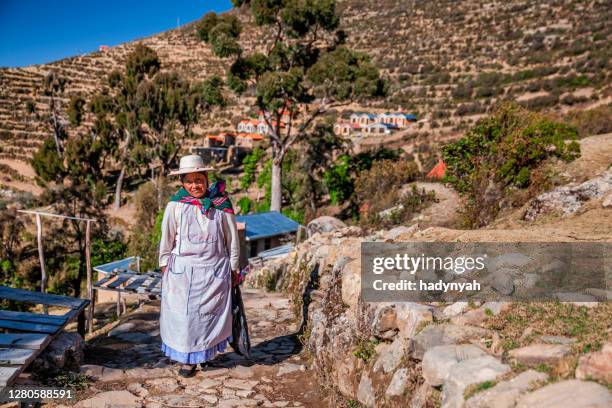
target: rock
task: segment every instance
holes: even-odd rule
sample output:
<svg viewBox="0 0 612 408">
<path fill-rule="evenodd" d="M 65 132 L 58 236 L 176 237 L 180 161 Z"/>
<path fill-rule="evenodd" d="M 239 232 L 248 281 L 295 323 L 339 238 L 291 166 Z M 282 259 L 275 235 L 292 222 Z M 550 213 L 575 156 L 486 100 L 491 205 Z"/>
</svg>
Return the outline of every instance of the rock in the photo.
<svg viewBox="0 0 612 408">
<path fill-rule="evenodd" d="M 609 342 L 604 345 L 600 351 L 589 353 L 581 357 L 580 358 L 575 374 L 577 379 L 592 379 L 610 384 L 612 381 L 612 343 Z"/>
<path fill-rule="evenodd" d="M 409 346 L 408 342 L 401 338 L 396 338 L 390 346 L 382 351 L 375 363 L 373 367 L 373 372 L 377 372 L 381 370 L 386 374 L 391 372 L 397 368 L 401 362 L 403 358 L 409 351 Z"/>
<path fill-rule="evenodd" d="M 425 352 L 422 363 L 422 373 L 423 377 L 428 384 L 432 386 L 438 386 L 443 384 L 448 374 L 451 367 L 462 361 L 474 358 L 481 357 L 487 355 L 484 351 L 473 345 L 444 345 L 433 347 Z"/>
<path fill-rule="evenodd" d="M 146 381 L 146 384 L 155 388 L 162 393 L 169 393 L 173 392 L 179 388 L 178 381 L 174 378 L 158 378 L 156 379 L 151 379 Z"/>
<path fill-rule="evenodd" d="M 497 315 L 503 311 L 508 309 L 510 304 L 509 302 L 487 302 L 477 309 L 471 310 L 462 315 L 455 316 L 451 319 L 451 323 L 459 325 L 468 325 L 479 326 L 491 316 Z"/>
<path fill-rule="evenodd" d="M 528 346 L 512 350 L 509 353 L 509 358 L 513 360 L 529 366 L 536 366 L 540 364 L 553 364 L 569 354 L 571 350 L 570 346 L 559 344 L 534 344 Z"/>
<path fill-rule="evenodd" d="M 78 370 L 84 359 L 84 350 L 85 344 L 82 337 L 77 333 L 64 331 L 59 334 L 45 349 L 37 358 L 33 364 L 33 370 L 43 369 L 48 370 Z"/>
<path fill-rule="evenodd" d="M 124 371 L 124 377 L 132 379 L 148 379 L 164 377 L 173 377 L 174 373 L 171 369 L 165 368 L 145 368 L 140 367 L 128 369 Z"/>
<path fill-rule="evenodd" d="M 279 368 L 278 371 L 277 376 L 281 376 L 287 374 L 298 371 L 305 371 L 305 366 L 300 364 L 287 363 L 283 363 Z"/>
<path fill-rule="evenodd" d="M 483 356 L 476 358 L 462 361 L 450 367 L 449 371 L 443 386 L 442 399 L 442 408 L 461 408 L 464 404 L 464 391 L 470 385 L 494 380 L 510 371 L 510 367 L 491 356 Z"/>
<path fill-rule="evenodd" d="M 430 325 L 426 327 L 418 334 L 414 336 L 412 344 L 413 345 L 412 356 L 416 359 L 422 360 L 424 353 L 428 350 L 436 346 L 454 344 L 468 343 L 472 341 L 476 341 L 490 335 L 491 331 L 482 328 L 467 326 L 462 326 L 451 324 L 440 324 L 438 325 Z"/>
<path fill-rule="evenodd" d="M 428 402 L 432 400 L 432 395 L 434 391 L 434 388 L 430 386 L 426 383 L 422 383 L 415 391 L 412 395 L 412 397 L 409 404 L 409 408 L 423 408 L 427 406 Z"/>
<path fill-rule="evenodd" d="M 132 383 L 128 385 L 127 390 L 133 394 L 137 396 L 142 398 L 147 396 L 150 392 L 141 385 L 143 384 L 137 383 Z"/>
<path fill-rule="evenodd" d="M 368 375 L 367 371 L 363 371 L 358 388 L 357 394 L 356 396 L 358 401 L 368 407 L 376 407 L 376 399 L 373 387 L 372 386 L 372 382 Z"/>
<path fill-rule="evenodd" d="M 504 295 L 511 295 L 514 291 L 515 287 L 513 282 L 512 275 L 505 271 L 504 269 L 494 272 L 491 278 L 492 278 L 490 285 L 495 290 L 500 293 Z"/>
<path fill-rule="evenodd" d="M 418 224 L 413 224 L 413 225 L 409 227 L 403 226 L 399 226 L 391 229 L 385 232 L 383 236 L 386 239 L 394 240 L 401 235 L 405 235 L 408 236 L 417 231 L 419 227 Z"/>
<path fill-rule="evenodd" d="M 552 344 L 562 344 L 567 345 L 572 344 L 576 342 L 576 339 L 564 336 L 540 336 L 539 338 L 543 343 Z"/>
<path fill-rule="evenodd" d="M 123 370 L 114 368 L 107 367 L 96 365 L 84 365 L 80 367 L 80 373 L 91 377 L 98 381 L 105 382 L 120 381 L 124 379 L 124 374 Z"/>
<path fill-rule="evenodd" d="M 612 193 L 608 193 L 608 194 L 602 201 L 602 207 L 605 208 L 612 208 Z"/>
<path fill-rule="evenodd" d="M 571 380 L 566 380 L 545 386 L 520 398 L 517 403 L 516 408 L 551 408 L 566 407 L 571 402 L 571 408 L 609 408 L 612 404 L 612 394 L 604 387 L 594 382 L 589 381 Z"/>
<path fill-rule="evenodd" d="M 397 324 L 399 331 L 398 336 L 404 339 L 412 339 L 416 333 L 416 330 L 424 323 L 433 322 L 433 307 L 412 302 L 402 302 L 400 303 L 395 303 L 395 309 L 398 317 Z"/>
<path fill-rule="evenodd" d="M 373 324 L 373 335 L 382 339 L 389 340 L 396 336 L 397 332 L 399 331 L 397 319 L 397 314 L 395 309 L 395 305 L 391 305 L 387 306 L 383 306 L 376 311 Z"/>
<path fill-rule="evenodd" d="M 442 316 L 446 318 L 450 318 L 458 315 L 462 313 L 469 308 L 469 303 L 467 302 L 456 302 L 446 307 L 445 307 L 442 312 Z"/>
<path fill-rule="evenodd" d="M 307 233 L 309 238 L 318 233 L 322 233 L 336 231 L 346 228 L 347 226 L 344 222 L 334 217 L 328 216 L 321 216 L 310 221 L 307 225 Z"/>
<path fill-rule="evenodd" d="M 523 219 L 530 221 L 534 220 L 541 214 L 556 212 L 566 216 L 574 213 L 581 209 L 584 202 L 594 198 L 607 197 L 612 189 L 612 170 L 608 170 L 599 176 L 578 185 L 562 186 L 541 194 L 528 204 L 528 208 L 523 217 Z"/>
<path fill-rule="evenodd" d="M 140 399 L 132 394 L 131 392 L 125 390 L 121 391 L 109 391 L 100 393 L 91 398 L 79 402 L 73 407 L 80 408 L 104 408 L 111 407 L 124 408 L 141 407 Z"/>
<path fill-rule="evenodd" d="M 385 396 L 389 398 L 397 396 L 401 396 L 404 392 L 408 383 L 409 378 L 408 373 L 408 369 L 402 368 L 395 372 L 388 387 L 386 388 Z"/>
<path fill-rule="evenodd" d="M 450 323 L 457 325 L 462 325 L 481 326 L 487 318 L 487 316 L 483 308 L 477 308 L 479 309 L 470 310 L 463 314 L 458 315 L 450 319 Z"/>
<path fill-rule="evenodd" d="M 501 408 L 513 408 L 518 398 L 525 393 L 536 383 L 548 380 L 548 374 L 537 372 L 533 370 L 528 370 L 509 380 L 500 382 L 491 388 L 480 392 L 466 401 L 465 408 L 488 408 L 492 407 Z"/>
<path fill-rule="evenodd" d="M 201 381 L 200 381 L 198 385 L 200 389 L 205 389 L 217 387 L 222 384 L 218 380 L 206 378 Z"/>
<path fill-rule="evenodd" d="M 108 332 L 107 336 L 110 337 L 115 336 L 122 333 L 127 333 L 134 329 L 136 327 L 135 323 L 131 322 L 127 322 L 119 325 L 114 328 Z"/>
<path fill-rule="evenodd" d="M 502 271 L 510 273 L 515 269 L 520 268 L 532 262 L 532 259 L 525 255 L 521 253 L 507 253 L 493 257 L 485 263 L 487 270 L 491 273 Z"/>
<path fill-rule="evenodd" d="M 254 386 L 255 386 L 260 382 L 253 380 L 232 379 L 225 380 L 224 385 L 226 387 L 244 390 L 252 390 Z"/>
<path fill-rule="evenodd" d="M 185 408 L 196 407 L 200 407 L 203 405 L 199 399 L 192 396 L 179 394 L 174 394 L 172 395 L 166 395 L 163 397 L 164 401 L 164 407 L 178 407 Z"/>
</svg>

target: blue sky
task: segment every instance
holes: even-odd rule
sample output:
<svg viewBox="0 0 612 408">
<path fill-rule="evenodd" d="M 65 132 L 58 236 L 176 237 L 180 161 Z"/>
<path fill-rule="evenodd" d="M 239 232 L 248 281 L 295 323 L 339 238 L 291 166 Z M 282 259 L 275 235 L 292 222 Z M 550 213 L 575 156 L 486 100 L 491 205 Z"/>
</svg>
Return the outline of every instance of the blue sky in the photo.
<svg viewBox="0 0 612 408">
<path fill-rule="evenodd" d="M 0 66 L 13 67 L 44 63 L 97 50 L 100 45 L 111 46 L 146 36 L 177 27 L 177 20 L 182 25 L 197 19 L 209 11 L 213 10 L 219 12 L 228 10 L 232 7 L 231 0 L 70 0 L 0 0 Z"/>
</svg>

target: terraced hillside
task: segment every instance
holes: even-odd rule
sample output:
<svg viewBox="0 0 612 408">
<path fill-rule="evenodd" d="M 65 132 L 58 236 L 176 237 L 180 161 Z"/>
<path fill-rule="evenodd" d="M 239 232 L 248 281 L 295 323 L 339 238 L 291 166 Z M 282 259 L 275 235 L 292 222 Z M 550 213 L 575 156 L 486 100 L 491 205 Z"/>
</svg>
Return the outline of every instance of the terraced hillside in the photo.
<svg viewBox="0 0 612 408">
<path fill-rule="evenodd" d="M 343 27 L 349 35 L 349 44 L 358 50 L 367 51 L 391 80 L 391 92 L 388 98 L 363 108 L 386 110 L 403 108 L 430 120 L 420 128 L 433 138 L 457 135 L 484 113 L 499 98 L 513 98 L 534 109 L 556 110 L 559 114 L 609 104 L 612 99 L 610 73 L 612 26 L 612 5 L 609 0 L 553 0 L 536 2 L 523 0 L 467 0 L 459 2 L 448 0 L 338 0 L 338 7 L 343 16 Z M 40 91 L 42 77 L 52 69 L 69 80 L 62 100 L 64 104 L 72 93 L 90 94 L 100 86 L 106 74 L 123 63 L 125 56 L 133 46 L 133 42 L 98 52 L 25 68 L 0 70 L 0 158 L 26 160 L 50 131 L 48 98 Z M 164 68 L 174 68 L 195 79 L 224 72 L 224 62 L 214 57 L 208 46 L 197 41 L 191 24 L 182 28 L 139 40 L 158 51 Z M 235 101 L 234 106 L 212 121 L 206 118 L 197 129 L 205 129 L 213 126 L 230 126 L 232 117 L 248 107 L 246 101 Z M 248 50 L 261 45 L 257 29 L 249 23 L 248 16 L 234 10 L 244 22 L 243 44 Z"/>
</svg>

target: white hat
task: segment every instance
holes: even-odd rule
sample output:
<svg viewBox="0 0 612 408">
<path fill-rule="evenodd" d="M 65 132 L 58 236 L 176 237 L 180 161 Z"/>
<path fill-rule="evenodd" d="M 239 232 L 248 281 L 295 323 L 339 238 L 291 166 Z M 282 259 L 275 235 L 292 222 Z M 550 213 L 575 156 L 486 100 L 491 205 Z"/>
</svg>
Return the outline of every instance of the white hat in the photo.
<svg viewBox="0 0 612 408">
<path fill-rule="evenodd" d="M 178 175 L 196 172 L 199 172 L 215 170 L 214 167 L 205 167 L 203 160 L 199 155 L 196 154 L 192 155 L 183 156 L 180 160 L 179 170 L 170 171 L 169 175 Z"/>
</svg>

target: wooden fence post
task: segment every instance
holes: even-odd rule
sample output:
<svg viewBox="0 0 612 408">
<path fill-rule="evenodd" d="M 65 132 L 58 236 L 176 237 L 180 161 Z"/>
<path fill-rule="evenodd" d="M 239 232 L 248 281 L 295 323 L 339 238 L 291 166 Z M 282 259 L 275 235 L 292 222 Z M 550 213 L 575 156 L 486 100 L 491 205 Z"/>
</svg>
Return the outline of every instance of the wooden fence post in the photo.
<svg viewBox="0 0 612 408">
<path fill-rule="evenodd" d="M 41 270 L 41 293 L 45 293 L 46 291 L 47 277 L 45 265 L 44 255 L 42 241 L 42 225 L 41 218 L 40 214 L 36 214 L 37 236 L 37 243 L 38 247 L 39 259 Z M 43 313 L 48 315 L 48 306 L 43 304 Z"/>
<path fill-rule="evenodd" d="M 92 274 L 91 263 L 91 240 L 90 236 L 91 226 L 91 221 L 87 219 L 86 224 L 86 257 L 87 279 L 87 284 L 88 298 L 90 302 L 87 315 L 88 333 L 93 333 L 93 328 L 94 304 L 95 302 L 94 295 Z"/>
</svg>

